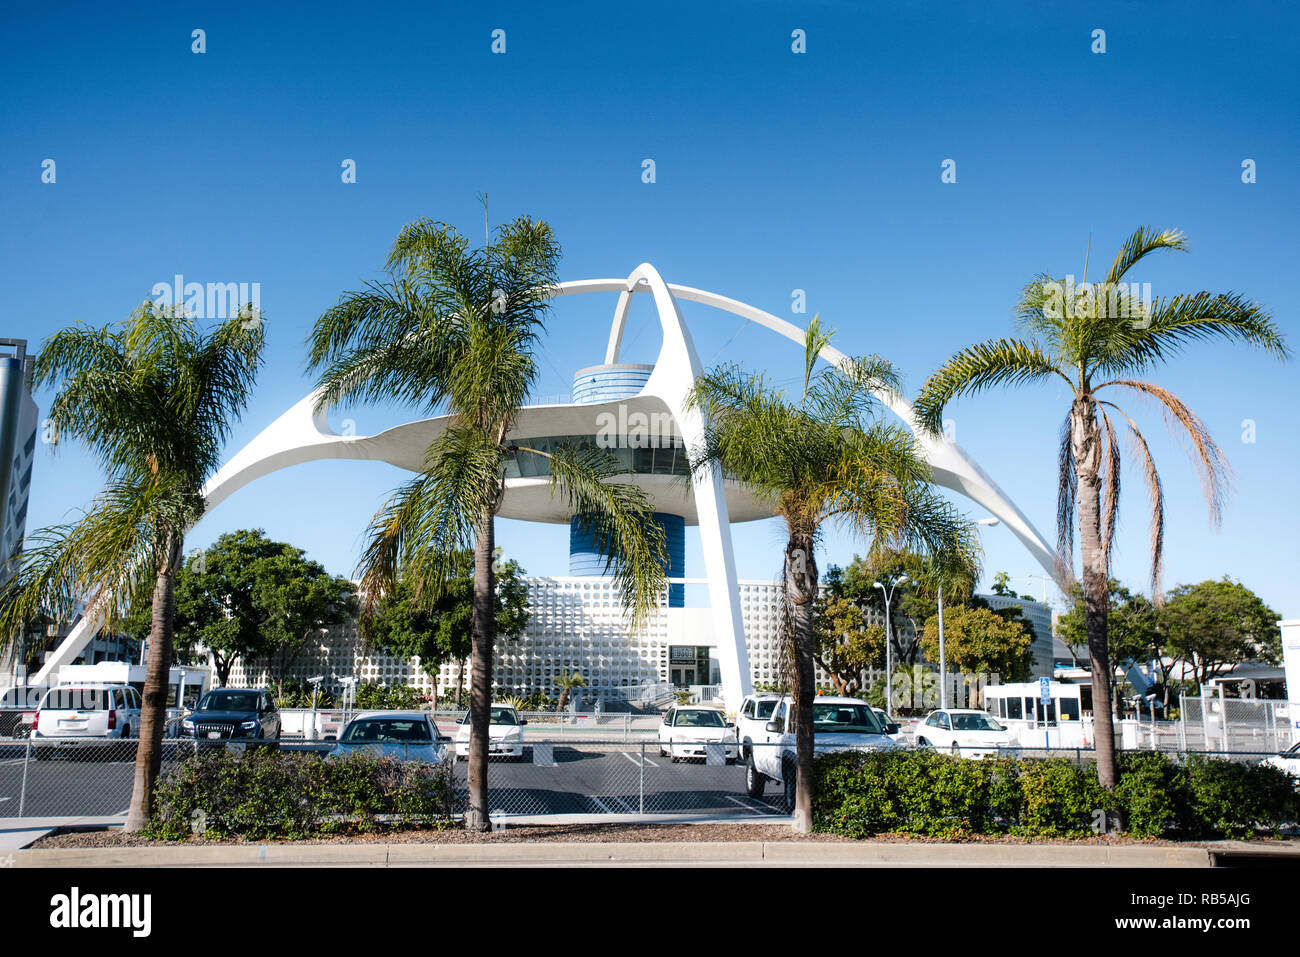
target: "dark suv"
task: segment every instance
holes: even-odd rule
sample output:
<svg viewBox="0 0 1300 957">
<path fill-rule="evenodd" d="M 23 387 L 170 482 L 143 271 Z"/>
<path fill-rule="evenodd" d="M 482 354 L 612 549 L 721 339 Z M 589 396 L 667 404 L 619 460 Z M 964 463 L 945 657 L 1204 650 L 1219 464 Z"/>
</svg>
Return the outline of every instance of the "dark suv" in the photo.
<svg viewBox="0 0 1300 957">
<path fill-rule="evenodd" d="M 211 690 L 200 699 L 196 709 L 181 721 L 180 736 L 202 741 L 210 740 L 250 739 L 278 743 L 281 732 L 280 715 L 269 692 L 264 690 L 219 688 Z"/>
</svg>

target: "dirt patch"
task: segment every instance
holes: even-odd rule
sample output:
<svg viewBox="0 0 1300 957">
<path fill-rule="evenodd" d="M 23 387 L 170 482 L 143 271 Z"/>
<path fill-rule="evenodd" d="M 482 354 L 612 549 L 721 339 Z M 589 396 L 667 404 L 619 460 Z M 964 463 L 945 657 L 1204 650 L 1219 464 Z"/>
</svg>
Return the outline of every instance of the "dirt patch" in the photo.
<svg viewBox="0 0 1300 957">
<path fill-rule="evenodd" d="M 187 846 L 278 843 L 295 844 L 455 844 L 537 842 L 614 843 L 665 842 L 774 842 L 778 841 L 853 842 L 851 838 L 827 834 L 797 835 L 785 824 L 730 823 L 590 824 L 525 825 L 484 833 L 460 829 L 391 831 L 286 841 L 217 841 L 195 838 L 182 842 L 155 841 L 124 833 L 120 828 L 62 833 L 43 837 L 31 845 L 31 849 L 104 847 Z M 1115 836 L 1100 836 L 1086 839 L 1034 840 L 1005 836 L 975 836 L 960 842 L 986 844 L 1067 844 L 1197 846 L 1168 841 L 1144 840 Z M 865 840 L 880 843 L 950 843 L 942 840 L 887 833 Z"/>
</svg>

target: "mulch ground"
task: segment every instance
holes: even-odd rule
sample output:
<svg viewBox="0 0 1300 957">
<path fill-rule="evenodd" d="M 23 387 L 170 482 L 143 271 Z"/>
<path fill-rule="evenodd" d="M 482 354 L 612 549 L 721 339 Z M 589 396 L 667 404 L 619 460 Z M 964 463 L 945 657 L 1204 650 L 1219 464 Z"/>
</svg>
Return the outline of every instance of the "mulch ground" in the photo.
<svg viewBox="0 0 1300 957">
<path fill-rule="evenodd" d="M 710 823 L 690 824 L 594 824 L 523 825 L 490 832 L 470 832 L 462 829 L 385 831 L 288 841 L 218 841 L 196 838 L 181 842 L 154 841 L 126 834 L 120 828 L 50 834 L 30 845 L 32 849 L 102 847 L 184 846 L 249 843 L 336 844 L 359 843 L 408 844 L 447 844 L 545 842 L 601 843 L 666 842 L 770 842 L 783 841 L 846 842 L 854 839 L 825 834 L 797 835 L 787 825 Z M 965 839 L 961 843 L 1013 844 L 1052 843 L 1119 845 L 1131 844 L 1180 846 L 1177 842 L 1137 839 L 1109 835 L 1083 839 L 1033 840 L 1004 836 L 976 836 Z M 941 840 L 887 833 L 866 840 L 883 843 L 949 843 Z"/>
</svg>

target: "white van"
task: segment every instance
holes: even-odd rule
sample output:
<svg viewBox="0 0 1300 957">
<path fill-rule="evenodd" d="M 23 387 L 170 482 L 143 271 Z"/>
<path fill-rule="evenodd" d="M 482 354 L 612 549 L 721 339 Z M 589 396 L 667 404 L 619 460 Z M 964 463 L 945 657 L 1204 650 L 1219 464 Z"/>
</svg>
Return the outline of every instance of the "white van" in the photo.
<svg viewBox="0 0 1300 957">
<path fill-rule="evenodd" d="M 37 760 L 48 758 L 56 749 L 104 746 L 108 740 L 139 738 L 141 699 L 136 689 L 128 685 L 102 685 L 80 684 L 60 686 L 50 690 L 40 702 L 30 734 Z"/>
</svg>

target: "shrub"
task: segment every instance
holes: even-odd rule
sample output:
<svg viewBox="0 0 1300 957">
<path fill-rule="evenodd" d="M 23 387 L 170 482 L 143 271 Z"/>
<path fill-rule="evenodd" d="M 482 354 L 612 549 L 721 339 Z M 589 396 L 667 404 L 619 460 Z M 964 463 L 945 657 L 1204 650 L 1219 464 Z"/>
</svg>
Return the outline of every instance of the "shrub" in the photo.
<svg viewBox="0 0 1300 957">
<path fill-rule="evenodd" d="M 1250 764 L 1222 759 L 1194 757 L 1185 766 L 1187 815 L 1186 828 L 1194 837 L 1248 837 L 1259 827 L 1274 829 L 1300 819 L 1300 799 L 1294 782 L 1287 772 L 1270 765 Z"/>
<path fill-rule="evenodd" d="M 1275 830 L 1300 820 L 1300 794 L 1287 774 L 1275 767 L 1212 759 L 1194 759 L 1184 766 L 1155 751 L 1119 755 L 1120 783 L 1113 794 L 1098 785 L 1095 762 L 1079 767 L 1066 758 L 964 760 L 926 750 L 861 753 L 851 752 L 818 755 L 815 766 L 814 828 L 860 839 L 889 831 L 939 837 L 1007 833 L 1028 837 L 1085 837 L 1119 812 L 1129 833 L 1141 837 L 1234 837 L 1251 835 L 1259 829 Z"/>
<path fill-rule="evenodd" d="M 324 759 L 320 754 L 253 749 L 243 752 L 213 748 L 186 759 L 155 789 L 155 810 L 150 829 L 153 836 L 175 841 L 199 832 L 216 839 L 235 836 L 256 840 L 280 837 L 293 839 L 352 830 L 374 830 L 387 826 L 440 825 L 450 818 L 453 782 L 449 769 L 376 756 L 360 751 L 339 759 Z"/>
<path fill-rule="evenodd" d="M 1118 755 L 1117 767 L 1120 778 L 1114 797 L 1125 817 L 1124 828 L 1130 834 L 1141 837 L 1157 837 L 1182 829 L 1188 817 L 1186 769 L 1159 752 L 1133 752 Z"/>
<path fill-rule="evenodd" d="M 390 687 L 385 684 L 365 681 L 357 686 L 355 694 L 355 705 L 358 710 L 412 710 L 420 708 L 425 701 L 425 697 L 418 690 L 407 685 L 397 685 Z"/>
</svg>

